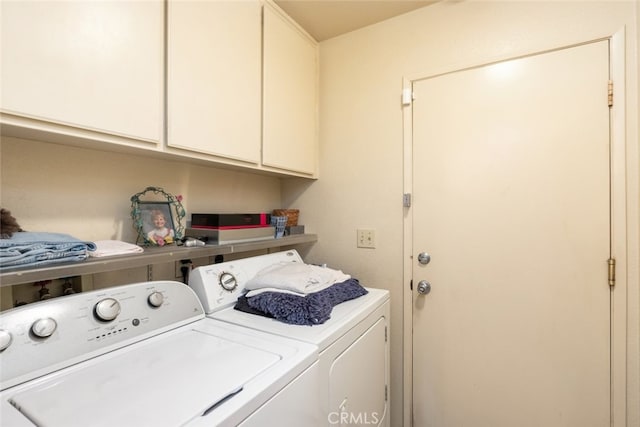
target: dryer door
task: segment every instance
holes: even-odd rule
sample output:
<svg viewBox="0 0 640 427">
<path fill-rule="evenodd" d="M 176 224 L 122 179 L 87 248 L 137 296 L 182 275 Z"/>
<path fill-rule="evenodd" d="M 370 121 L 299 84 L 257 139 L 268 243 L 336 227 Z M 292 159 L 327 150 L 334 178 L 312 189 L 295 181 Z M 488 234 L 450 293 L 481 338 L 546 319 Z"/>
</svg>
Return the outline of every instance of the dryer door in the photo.
<svg viewBox="0 0 640 427">
<path fill-rule="evenodd" d="M 389 364 L 386 337 L 386 318 L 381 318 L 373 325 L 339 356 L 335 360 L 331 367 L 329 383 L 329 404 L 330 411 L 328 417 L 329 424 L 342 426 L 355 425 L 387 425 L 387 383 Z"/>
</svg>

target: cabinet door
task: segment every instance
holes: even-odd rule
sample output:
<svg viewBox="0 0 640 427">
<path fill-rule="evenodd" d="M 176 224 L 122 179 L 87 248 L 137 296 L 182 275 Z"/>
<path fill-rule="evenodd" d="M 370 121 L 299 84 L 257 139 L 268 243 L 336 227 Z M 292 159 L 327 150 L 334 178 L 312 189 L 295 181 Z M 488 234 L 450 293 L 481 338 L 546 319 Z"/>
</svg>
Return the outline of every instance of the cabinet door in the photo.
<svg viewBox="0 0 640 427">
<path fill-rule="evenodd" d="M 1 1 L 0 6 L 1 57 L 0 71 L 1 93 L 0 104 L 3 113 L 50 123 L 112 134 L 157 143 L 162 135 L 163 89 L 163 45 L 164 5 L 160 0 L 142 2 L 118 1 Z"/>
<path fill-rule="evenodd" d="M 264 8 L 264 17 L 263 120 L 263 151 L 262 164 L 267 166 L 315 175 L 317 168 L 317 118 L 318 92 L 317 79 L 317 43 L 304 33 L 267 2 Z"/>
<path fill-rule="evenodd" d="M 260 159 L 261 120 L 261 6 L 258 0 L 237 1 L 232 0 L 210 1 L 171 0 L 168 5 L 168 146 L 258 164 Z"/>
</svg>

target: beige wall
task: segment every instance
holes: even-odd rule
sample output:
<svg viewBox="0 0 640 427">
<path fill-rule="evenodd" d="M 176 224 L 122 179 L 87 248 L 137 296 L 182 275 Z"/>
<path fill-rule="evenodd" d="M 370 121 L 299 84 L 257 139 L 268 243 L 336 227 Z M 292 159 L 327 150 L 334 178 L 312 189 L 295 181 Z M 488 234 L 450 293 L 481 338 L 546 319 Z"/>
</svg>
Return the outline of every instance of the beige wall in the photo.
<svg viewBox="0 0 640 427">
<path fill-rule="evenodd" d="M 635 341 L 629 339 L 629 356 L 628 375 L 629 399 L 635 398 L 640 402 L 640 309 L 636 309 L 629 319 L 629 334 L 636 337 Z M 640 0 L 636 0 L 636 93 L 636 98 L 631 100 L 640 110 L 640 71 L 637 70 L 640 68 Z M 635 158 L 632 150 L 629 154 L 629 161 L 634 162 L 640 166 L 640 123 L 637 124 L 635 135 L 636 145 Z M 640 285 L 634 289 L 630 289 L 630 307 L 640 307 Z M 638 196 L 635 201 L 635 206 L 636 212 L 640 211 L 640 173 L 636 177 L 636 193 Z M 631 414 L 633 420 L 640 426 L 640 413 Z M 635 231 L 636 243 L 640 241 L 640 226 L 636 226 Z M 635 271 L 637 273 L 640 268 L 640 255 L 636 259 Z M 640 120 L 638 111 L 636 111 L 636 120 Z M 634 133 L 630 133 L 630 138 L 634 137 Z M 635 229 L 631 228 L 630 232 L 633 233 Z"/>
<path fill-rule="evenodd" d="M 392 426 L 402 426 L 402 339 L 403 299 L 403 188 L 403 134 L 400 98 L 403 77 L 415 78 L 610 36 L 627 25 L 627 111 L 630 164 L 638 159 L 638 127 L 636 41 L 636 5 L 633 1 L 605 2 L 462 2 L 440 3 L 321 43 L 320 180 L 312 184 L 295 181 L 286 181 L 283 192 L 284 202 L 301 209 L 301 220 L 309 230 L 319 234 L 319 241 L 311 250 L 307 259 L 312 262 L 325 262 L 350 272 L 366 285 L 389 289 L 392 294 Z M 627 175 L 630 180 L 629 262 L 628 426 L 640 426 L 638 376 L 638 211 L 638 166 Z M 377 249 L 357 249 L 355 233 L 357 228 L 376 229 Z"/>
<path fill-rule="evenodd" d="M 628 402 L 640 402 L 640 285 L 636 283 L 636 286 L 629 286 L 629 300 L 628 335 L 633 338 L 628 339 L 628 357 L 627 361 L 628 379 Z M 629 92 L 630 98 L 628 103 L 636 105 L 635 116 L 628 115 L 631 119 L 635 117 L 636 123 L 635 132 L 630 131 L 628 136 L 632 141 L 635 137 L 635 145 L 630 146 L 628 162 L 640 165 L 640 121 L 638 109 L 640 109 L 640 73 L 638 69 L 640 65 L 640 0 L 636 0 L 636 22 L 635 33 L 636 37 L 635 52 L 635 86 L 635 97 L 631 87 Z M 637 276 L 640 269 L 640 255 L 638 255 L 638 247 L 640 240 L 640 227 L 636 221 L 631 221 L 629 231 L 631 236 L 635 236 L 635 242 L 630 245 L 636 250 L 635 254 L 634 265 L 630 265 L 630 273 Z M 631 208 L 635 210 L 636 215 L 640 210 L 640 173 L 636 173 L 635 178 L 635 183 L 632 179 L 630 183 L 630 194 L 635 189 L 636 198 L 630 201 Z M 640 408 L 633 411 L 628 411 L 628 425 L 640 425 Z M 628 77 L 633 85 L 633 74 Z"/>
<path fill-rule="evenodd" d="M 81 239 L 91 240 L 116 239 L 132 242 L 137 238 L 130 216 L 130 197 L 150 186 L 162 187 L 167 193 L 184 196 L 183 205 L 187 212 L 187 220 L 192 212 L 250 212 L 267 211 L 281 207 L 280 179 L 275 177 L 209 168 L 178 162 L 155 159 L 119 153 L 105 152 L 7 137 L 3 137 L 0 144 L 1 166 L 0 204 L 12 212 L 24 229 L 32 231 L 45 231 L 67 233 Z"/>
</svg>

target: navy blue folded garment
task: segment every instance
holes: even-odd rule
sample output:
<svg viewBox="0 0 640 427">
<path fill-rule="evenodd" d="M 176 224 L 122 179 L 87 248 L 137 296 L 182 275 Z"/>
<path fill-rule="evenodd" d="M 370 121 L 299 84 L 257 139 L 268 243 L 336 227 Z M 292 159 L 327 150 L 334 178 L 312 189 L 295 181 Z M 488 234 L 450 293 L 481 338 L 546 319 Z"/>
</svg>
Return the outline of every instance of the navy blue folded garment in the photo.
<svg viewBox="0 0 640 427">
<path fill-rule="evenodd" d="M 238 297 L 234 309 L 240 311 L 264 317 L 273 318 L 271 314 L 260 311 L 249 306 L 246 295 L 242 295 Z"/>
<path fill-rule="evenodd" d="M 333 307 L 343 302 L 359 297 L 368 293 L 366 289 L 360 285 L 357 279 L 352 278 L 347 281 L 335 284 L 323 290 L 302 296 L 279 292 L 266 292 L 245 299 L 249 307 L 286 323 L 298 325 L 313 325 L 325 323 L 330 317 Z M 241 310 L 240 304 L 235 307 Z"/>
<path fill-rule="evenodd" d="M 39 266 L 56 263 L 74 261 L 81 261 L 87 258 L 88 252 L 96 249 L 95 243 L 80 240 L 66 234 L 42 232 L 20 232 L 14 233 L 10 239 L 0 239 L 0 269 L 14 267 Z"/>
</svg>

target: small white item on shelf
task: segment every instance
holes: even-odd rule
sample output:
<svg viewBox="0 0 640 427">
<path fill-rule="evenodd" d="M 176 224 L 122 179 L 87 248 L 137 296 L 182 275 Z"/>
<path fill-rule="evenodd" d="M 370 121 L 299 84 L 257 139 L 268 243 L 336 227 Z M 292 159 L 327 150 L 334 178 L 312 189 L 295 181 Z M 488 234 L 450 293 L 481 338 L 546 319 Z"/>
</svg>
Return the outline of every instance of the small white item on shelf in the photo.
<svg viewBox="0 0 640 427">
<path fill-rule="evenodd" d="M 138 245 L 116 240 L 102 240 L 100 241 L 95 241 L 96 250 L 89 253 L 91 257 L 102 257 L 140 253 L 141 253 L 145 250 Z"/>
</svg>

